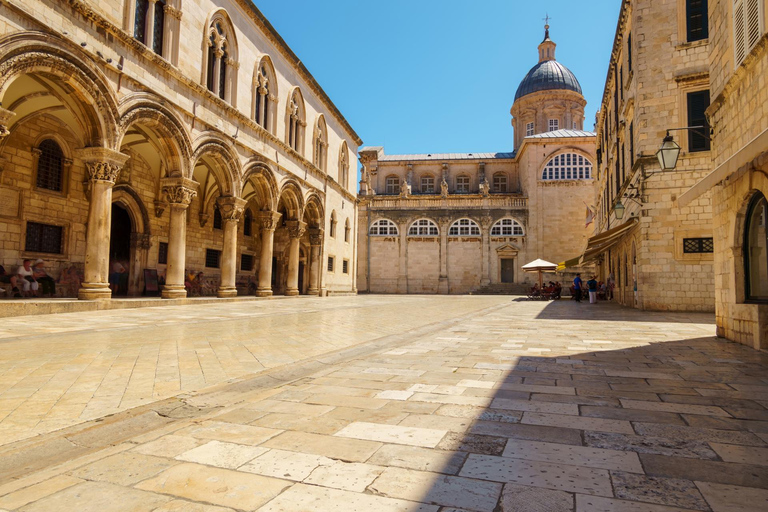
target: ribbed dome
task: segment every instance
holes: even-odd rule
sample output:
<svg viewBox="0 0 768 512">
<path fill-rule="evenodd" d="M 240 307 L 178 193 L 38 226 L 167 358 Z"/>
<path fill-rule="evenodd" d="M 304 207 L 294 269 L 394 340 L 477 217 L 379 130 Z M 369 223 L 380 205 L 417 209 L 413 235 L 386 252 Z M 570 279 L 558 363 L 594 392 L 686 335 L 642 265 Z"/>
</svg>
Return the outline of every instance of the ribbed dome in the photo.
<svg viewBox="0 0 768 512">
<path fill-rule="evenodd" d="M 574 74 L 567 68 L 555 60 L 546 60 L 539 63 L 529 71 L 520 84 L 515 95 L 515 100 L 532 93 L 545 90 L 570 90 L 582 94 L 582 90 L 580 85 Z"/>
</svg>

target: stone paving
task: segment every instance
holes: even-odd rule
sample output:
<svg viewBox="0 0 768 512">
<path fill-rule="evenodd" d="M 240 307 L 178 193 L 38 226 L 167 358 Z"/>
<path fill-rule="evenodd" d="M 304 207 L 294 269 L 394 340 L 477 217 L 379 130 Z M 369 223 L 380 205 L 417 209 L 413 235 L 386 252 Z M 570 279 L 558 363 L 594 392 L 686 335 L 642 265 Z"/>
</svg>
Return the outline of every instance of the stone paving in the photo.
<svg viewBox="0 0 768 512">
<path fill-rule="evenodd" d="M 261 337 L 301 344 L 291 364 L 262 369 L 258 374 L 187 393 L 0 447 L 0 511 L 198 511 L 361 511 L 505 512 L 614 511 L 643 512 L 768 510 L 768 355 L 715 338 L 713 319 L 710 315 L 646 313 L 606 304 L 528 302 L 506 297 L 366 297 L 297 301 L 293 307 L 314 310 L 292 319 L 289 303 L 261 328 Z M 182 321 L 167 334 L 176 341 L 202 330 L 210 344 L 217 335 L 206 320 L 186 327 Z M 315 333 L 348 341 L 310 351 Z M 55 344 L 44 337 L 30 337 L 27 348 L 54 351 Z M 125 340 L 143 338 L 144 327 L 125 328 Z M 229 318 L 224 336 L 251 318 Z M 204 309 L 213 316 L 227 317 L 227 312 Z M 336 319 L 314 325 L 323 316 Z M 360 315 L 359 325 L 348 319 Z"/>
</svg>

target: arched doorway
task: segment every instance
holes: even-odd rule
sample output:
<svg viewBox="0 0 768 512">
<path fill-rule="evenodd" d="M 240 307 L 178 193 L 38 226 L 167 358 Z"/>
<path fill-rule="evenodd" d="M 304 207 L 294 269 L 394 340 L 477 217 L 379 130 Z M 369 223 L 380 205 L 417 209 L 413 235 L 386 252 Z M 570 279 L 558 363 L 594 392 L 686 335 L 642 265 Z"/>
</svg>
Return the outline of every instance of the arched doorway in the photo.
<svg viewBox="0 0 768 512">
<path fill-rule="evenodd" d="M 133 223 L 130 214 L 124 207 L 116 203 L 112 204 L 110 247 L 109 255 L 110 259 L 110 283 L 113 287 L 113 294 L 120 296 L 127 296 L 129 285 L 129 270 L 131 267 L 131 234 L 133 231 Z M 123 271 L 119 272 L 122 266 Z"/>
</svg>

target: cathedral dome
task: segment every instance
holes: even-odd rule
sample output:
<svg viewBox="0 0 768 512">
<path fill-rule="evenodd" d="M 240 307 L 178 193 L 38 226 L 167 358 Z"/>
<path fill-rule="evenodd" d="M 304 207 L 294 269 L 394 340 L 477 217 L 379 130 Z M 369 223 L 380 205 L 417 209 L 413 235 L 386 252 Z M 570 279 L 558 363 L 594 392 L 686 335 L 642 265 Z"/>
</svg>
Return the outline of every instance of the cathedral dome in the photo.
<svg viewBox="0 0 768 512">
<path fill-rule="evenodd" d="M 582 94 L 582 89 L 575 75 L 565 66 L 554 60 L 545 60 L 540 62 L 529 71 L 520 84 L 515 95 L 515 100 L 532 93 L 547 90 L 569 90 Z"/>
</svg>

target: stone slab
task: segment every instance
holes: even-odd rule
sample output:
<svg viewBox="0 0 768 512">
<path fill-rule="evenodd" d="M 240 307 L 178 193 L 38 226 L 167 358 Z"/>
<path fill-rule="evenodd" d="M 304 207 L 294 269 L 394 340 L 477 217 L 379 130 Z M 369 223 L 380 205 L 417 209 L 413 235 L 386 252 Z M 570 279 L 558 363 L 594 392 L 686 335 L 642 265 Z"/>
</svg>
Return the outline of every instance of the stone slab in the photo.
<svg viewBox="0 0 768 512">
<path fill-rule="evenodd" d="M 707 482 L 696 482 L 696 485 L 706 500 L 713 512 L 765 512 L 768 508 L 768 490 Z"/>
<path fill-rule="evenodd" d="M 9 510 L 18 508 L 30 503 L 41 499 L 67 488 L 84 482 L 83 480 L 67 475 L 60 475 L 53 478 L 0 497 L 0 508 Z"/>
<path fill-rule="evenodd" d="M 491 421 L 509 423 L 518 423 L 521 418 L 523 413 L 519 411 L 496 410 L 479 407 L 463 405 L 446 404 L 439 407 L 435 414 L 443 416 L 471 419 L 472 420 Z"/>
<path fill-rule="evenodd" d="M 549 443 L 530 441 L 509 440 L 502 455 L 507 457 L 535 461 L 556 463 L 593 468 L 641 473 L 643 470 L 638 457 L 636 453 L 588 447 L 572 446 L 555 443 Z"/>
<path fill-rule="evenodd" d="M 210 441 L 209 443 L 189 450 L 175 457 L 177 460 L 202 464 L 231 469 L 237 468 L 269 450 L 266 448 L 216 441 Z"/>
<path fill-rule="evenodd" d="M 758 488 L 768 489 L 768 467 L 706 460 L 698 460 L 692 465 L 690 460 L 676 457 L 648 454 L 640 454 L 640 458 L 647 475 L 659 477 L 676 478 Z"/>
<path fill-rule="evenodd" d="M 72 476 L 86 480 L 107 482 L 119 485 L 128 486 L 155 475 L 175 465 L 177 461 L 130 452 L 113 455 L 85 466 L 72 472 Z"/>
<path fill-rule="evenodd" d="M 635 501 L 648 502 L 687 509 L 706 510 L 708 505 L 692 481 L 683 479 L 648 477 L 644 475 L 617 471 L 611 472 L 615 495 L 618 498 Z"/>
<path fill-rule="evenodd" d="M 618 407 L 597 407 L 586 405 L 580 407 L 581 416 L 611 419 L 616 419 L 630 421 L 641 421 L 657 423 L 666 423 L 684 426 L 686 425 L 679 414 L 668 412 L 660 412 L 644 410 L 626 409 Z"/>
<path fill-rule="evenodd" d="M 501 436 L 509 438 L 547 442 L 552 442 L 580 446 L 582 443 L 580 431 L 569 428 L 555 427 L 525 424 L 517 424 L 503 423 L 492 421 L 476 421 L 470 429 L 471 434 L 489 435 L 492 436 Z"/>
<path fill-rule="evenodd" d="M 382 447 L 367 461 L 371 464 L 390 467 L 392 466 L 421 471 L 425 471 L 434 473 L 457 474 L 467 457 L 467 453 L 458 451 L 453 452 L 402 445 L 387 444 Z"/>
<path fill-rule="evenodd" d="M 711 442 L 710 445 L 715 452 L 726 462 L 732 462 L 744 464 L 749 464 L 761 466 L 768 466 L 768 448 L 763 448 L 751 446 L 744 446 L 716 443 Z"/>
<path fill-rule="evenodd" d="M 149 511 L 171 501 L 170 497 L 102 482 L 88 482 L 68 488 L 18 509 L 22 512 L 41 512 L 64 511 L 91 512 L 126 512 Z"/>
<path fill-rule="evenodd" d="M 720 407 L 712 406 L 683 404 L 679 404 L 667 402 L 655 402 L 621 399 L 622 407 L 630 409 L 637 409 L 647 411 L 668 412 L 675 413 L 696 414 L 714 416 L 719 416 L 730 417 L 730 415 Z"/>
<path fill-rule="evenodd" d="M 281 433 L 281 430 L 222 422 L 210 421 L 205 421 L 199 426 L 191 426 L 177 431 L 177 435 L 191 436 L 197 438 L 231 442 L 241 444 L 258 445 L 271 438 Z"/>
<path fill-rule="evenodd" d="M 548 402 L 542 402 L 519 400 L 513 400 L 501 398 L 494 398 L 490 406 L 493 409 L 501 409 L 528 412 L 547 413 L 569 415 L 579 415 L 579 407 L 575 404 Z"/>
<path fill-rule="evenodd" d="M 414 427 L 437 430 L 442 430 L 456 432 L 465 432 L 473 422 L 466 418 L 460 418 L 438 415 L 429 415 L 411 414 L 397 425 L 407 427 Z"/>
<path fill-rule="evenodd" d="M 302 452 L 352 462 L 364 462 L 377 450 L 381 447 L 381 443 L 372 441 L 330 436 L 299 432 L 286 432 L 262 444 L 265 447 L 297 452 Z"/>
<path fill-rule="evenodd" d="M 526 424 L 576 429 L 593 431 L 632 434 L 635 432 L 628 421 L 605 419 L 563 415 L 538 413 L 531 413 L 525 412 L 520 423 Z"/>
<path fill-rule="evenodd" d="M 274 449 L 272 449 L 260 456 L 239 468 L 239 470 L 260 475 L 296 481 L 302 481 L 310 475 L 316 468 L 333 464 L 335 460 L 322 456 Z"/>
<path fill-rule="evenodd" d="M 673 439 L 658 437 L 620 434 L 596 432 L 585 432 L 584 441 L 586 445 L 608 449 L 633 451 L 639 453 L 645 453 L 697 459 L 705 459 L 716 460 L 717 456 L 707 443 L 700 441 L 677 440 Z"/>
<path fill-rule="evenodd" d="M 141 453 L 147 455 L 172 458 L 184 452 L 204 444 L 207 441 L 191 437 L 170 434 L 161 437 L 153 441 L 142 444 L 132 449 L 133 452 Z"/>
<path fill-rule="evenodd" d="M 413 427 L 362 422 L 356 422 L 350 424 L 335 434 L 336 437 L 344 437 L 354 439 L 427 447 L 433 448 L 440 442 L 447 432 L 447 430 L 441 430 Z"/>
<path fill-rule="evenodd" d="M 435 505 L 420 504 L 409 501 L 322 487 L 298 484 L 289 489 L 260 509 L 259 512 L 294 512 L 301 511 L 324 512 L 357 512 L 364 511 L 387 512 L 437 512 L 439 507 Z"/>
<path fill-rule="evenodd" d="M 233 509 L 199 503 L 195 503 L 184 500 L 176 499 L 157 508 L 152 509 L 152 512 L 235 512 Z"/>
<path fill-rule="evenodd" d="M 684 509 L 653 504 L 629 501 L 578 494 L 576 496 L 576 512 L 691 512 L 690 509 Z"/>
<path fill-rule="evenodd" d="M 504 486 L 498 507 L 498 512 L 572 512 L 574 508 L 574 495 L 568 492 L 513 484 L 507 482 Z"/>
<path fill-rule="evenodd" d="M 304 483 L 344 490 L 356 492 L 363 492 L 385 469 L 384 467 L 370 464 L 358 463 L 350 463 L 339 461 L 335 461 L 329 465 L 322 465 L 313 470 L 309 476 L 304 479 Z"/>
<path fill-rule="evenodd" d="M 653 423 L 648 423 L 638 422 L 634 424 L 635 431 L 640 435 L 667 438 L 676 440 L 691 441 L 716 442 L 754 446 L 764 446 L 765 442 L 761 439 L 753 434 L 748 432 L 743 432 L 705 428 L 684 427 L 672 425 L 665 425 Z"/>
</svg>

